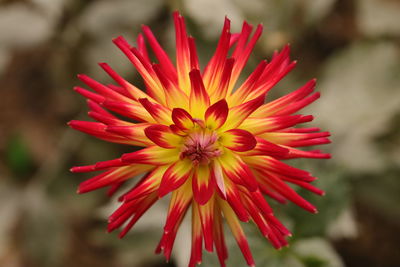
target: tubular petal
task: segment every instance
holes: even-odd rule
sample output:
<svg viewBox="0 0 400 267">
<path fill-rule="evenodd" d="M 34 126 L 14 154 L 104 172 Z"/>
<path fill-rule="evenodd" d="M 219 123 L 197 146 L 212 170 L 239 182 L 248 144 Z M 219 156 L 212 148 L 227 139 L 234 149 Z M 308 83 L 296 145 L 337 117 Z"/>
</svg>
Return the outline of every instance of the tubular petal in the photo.
<svg viewBox="0 0 400 267">
<path fill-rule="evenodd" d="M 244 256 L 246 261 L 249 266 L 255 266 L 255 263 L 253 258 L 246 238 L 242 228 L 233 211 L 231 207 L 228 205 L 226 201 L 222 200 L 221 200 L 217 203 L 219 203 L 224 215 L 231 230 Z"/>
<path fill-rule="evenodd" d="M 134 152 L 123 154 L 121 160 L 128 163 L 156 165 L 156 166 L 160 165 L 164 165 L 172 163 L 179 159 L 178 150 L 172 149 L 166 149 L 161 147 L 155 146 L 150 146 Z"/>
</svg>

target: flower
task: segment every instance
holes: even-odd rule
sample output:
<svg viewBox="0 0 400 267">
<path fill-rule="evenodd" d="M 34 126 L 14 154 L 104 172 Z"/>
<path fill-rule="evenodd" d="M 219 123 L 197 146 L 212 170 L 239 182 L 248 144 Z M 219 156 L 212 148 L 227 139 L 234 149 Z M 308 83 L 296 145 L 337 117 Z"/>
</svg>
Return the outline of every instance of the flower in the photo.
<svg viewBox="0 0 400 267">
<path fill-rule="evenodd" d="M 104 171 L 102 173 L 80 184 L 77 192 L 82 193 L 109 186 L 109 195 L 114 194 L 123 184 L 131 179 L 141 179 L 118 199 L 122 205 L 109 217 L 108 232 L 123 226 L 120 237 L 124 236 L 140 218 L 158 199 L 170 193 L 171 198 L 163 235 L 155 252 L 162 252 L 169 260 L 177 232 L 186 213 L 191 209 L 192 239 L 190 266 L 201 262 L 203 245 L 207 251 L 216 251 L 222 267 L 228 255 L 224 239 L 223 221 L 227 222 L 249 266 L 255 265 L 250 249 L 240 222 L 253 221 L 276 249 L 287 245 L 286 236 L 290 236 L 290 231 L 276 218 L 264 195 L 283 203 L 288 200 L 313 213 L 317 212 L 316 208 L 293 190 L 287 183 L 295 184 L 322 196 L 323 191 L 309 184 L 315 179 L 309 172 L 288 165 L 282 161 L 295 158 L 327 158 L 331 156 L 318 150 L 303 151 L 296 148 L 329 143 L 329 132 L 322 132 L 317 128 L 294 128 L 298 124 L 314 120 L 311 115 L 292 115 L 320 97 L 319 93 L 314 91 L 315 79 L 289 94 L 264 105 L 266 94 L 297 64 L 289 59 L 289 45 L 274 54 L 270 62 L 262 61 L 242 84 L 237 80 L 263 30 L 259 24 L 251 37 L 252 26 L 245 22 L 240 33 L 230 34 L 230 21 L 226 18 L 215 53 L 201 73 L 194 38 L 187 36 L 184 19 L 178 12 L 173 15 L 176 34 L 176 67 L 146 25 L 142 27 L 145 38 L 139 33 L 136 47 L 131 46 L 122 36 L 112 40 L 137 69 L 144 81 L 146 92 L 139 89 L 120 76 L 106 63 L 99 64 L 118 85 L 104 85 L 84 75 L 78 75 L 79 79 L 94 91 L 90 91 L 76 86 L 75 91 L 87 98 L 90 110 L 89 115 L 98 122 L 72 121 L 68 124 L 75 129 L 108 141 L 142 148 L 136 151 L 124 154 L 119 158 L 86 166 L 72 167 L 72 172 Z M 158 62 L 152 64 L 146 47 L 145 37 Z"/>
</svg>

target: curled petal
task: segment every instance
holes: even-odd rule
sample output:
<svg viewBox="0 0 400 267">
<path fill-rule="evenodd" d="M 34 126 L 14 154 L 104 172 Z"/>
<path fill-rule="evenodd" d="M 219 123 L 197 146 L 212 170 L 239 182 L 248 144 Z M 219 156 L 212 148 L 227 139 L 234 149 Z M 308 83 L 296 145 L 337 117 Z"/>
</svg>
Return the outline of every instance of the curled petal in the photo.
<svg viewBox="0 0 400 267">
<path fill-rule="evenodd" d="M 176 126 L 180 128 L 182 130 L 186 130 L 191 129 L 194 125 L 193 119 L 191 115 L 185 110 L 180 108 L 174 108 L 172 111 L 172 119 Z"/>
<path fill-rule="evenodd" d="M 223 99 L 208 107 L 208 108 L 205 113 L 205 123 L 207 128 L 214 129 L 219 129 L 225 122 L 228 116 L 229 110 L 227 103 L 225 99 Z"/>
<path fill-rule="evenodd" d="M 168 126 L 163 125 L 159 124 L 160 125 L 153 125 L 146 128 L 144 130 L 145 135 L 152 141 L 159 146 L 165 148 L 174 148 L 178 145 L 182 138 L 172 132 Z"/>
</svg>

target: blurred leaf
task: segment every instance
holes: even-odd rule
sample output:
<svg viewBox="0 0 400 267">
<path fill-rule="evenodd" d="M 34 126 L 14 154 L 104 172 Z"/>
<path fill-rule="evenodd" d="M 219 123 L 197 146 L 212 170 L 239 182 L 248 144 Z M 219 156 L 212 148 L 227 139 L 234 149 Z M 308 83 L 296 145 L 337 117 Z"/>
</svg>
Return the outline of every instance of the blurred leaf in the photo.
<svg viewBox="0 0 400 267">
<path fill-rule="evenodd" d="M 26 178 L 27 175 L 32 171 L 34 164 L 28 148 L 25 142 L 20 135 L 15 135 L 11 137 L 8 143 L 6 151 L 6 156 L 8 165 L 11 170 L 15 175 L 16 178 L 21 179 Z"/>
<path fill-rule="evenodd" d="M 312 256 L 307 256 L 305 257 L 301 257 L 301 260 L 305 267 L 323 267 L 327 266 L 327 261 L 318 257 Z"/>
</svg>

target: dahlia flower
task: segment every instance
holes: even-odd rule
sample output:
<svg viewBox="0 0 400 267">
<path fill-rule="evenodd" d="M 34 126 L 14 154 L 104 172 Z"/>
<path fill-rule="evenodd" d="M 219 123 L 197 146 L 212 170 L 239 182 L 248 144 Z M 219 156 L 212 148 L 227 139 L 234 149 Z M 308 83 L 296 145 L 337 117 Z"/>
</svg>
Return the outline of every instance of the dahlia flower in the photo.
<svg viewBox="0 0 400 267">
<path fill-rule="evenodd" d="M 132 188 L 118 197 L 121 204 L 109 218 L 108 232 L 122 227 L 119 237 L 123 237 L 156 201 L 170 193 L 170 202 L 163 233 L 155 252 L 164 254 L 167 260 L 170 258 L 176 234 L 185 215 L 190 209 L 192 232 L 190 267 L 202 262 L 203 245 L 207 251 L 216 251 L 221 266 L 225 266 L 228 254 L 224 239 L 223 222 L 227 223 L 249 266 L 255 266 L 241 223 L 251 221 L 256 224 L 262 234 L 278 249 L 288 244 L 286 237 L 291 235 L 289 230 L 276 218 L 265 196 L 282 203 L 290 201 L 310 212 L 317 213 L 316 208 L 292 189 L 288 183 L 297 185 L 322 196 L 323 191 L 310 184 L 315 178 L 308 172 L 285 164 L 286 160 L 297 158 L 330 158 L 329 154 L 323 153 L 319 150 L 299 150 L 298 147 L 310 146 L 329 143 L 329 132 L 322 132 L 317 128 L 294 127 L 314 119 L 311 115 L 294 114 L 320 97 L 320 93 L 314 92 L 315 78 L 291 93 L 265 104 L 266 94 L 297 64 L 289 58 L 289 45 L 274 54 L 270 61 L 262 60 L 242 84 L 237 81 L 263 29 L 259 24 L 251 36 L 252 26 L 245 22 L 240 33 L 230 34 L 230 21 L 226 18 L 215 53 L 202 71 L 199 65 L 194 38 L 187 35 L 184 19 L 177 11 L 173 14 L 176 36 L 176 61 L 175 65 L 147 26 L 142 27 L 143 34 L 138 35 L 136 47 L 130 44 L 122 37 L 117 37 L 113 41 L 135 67 L 143 79 L 146 90 L 141 90 L 120 76 L 106 63 L 99 64 L 117 84 L 104 85 L 85 75 L 77 77 L 93 91 L 76 86 L 74 90 L 88 99 L 89 116 L 98 122 L 73 120 L 68 124 L 75 129 L 107 141 L 132 146 L 132 152 L 124 154 L 119 158 L 86 166 L 72 167 L 72 172 L 104 171 L 96 176 L 79 184 L 78 193 L 84 193 L 104 187 L 109 187 L 109 195 L 114 194 L 126 181 L 135 183 Z M 146 40 L 158 62 L 152 63 L 146 45 Z"/>
</svg>

